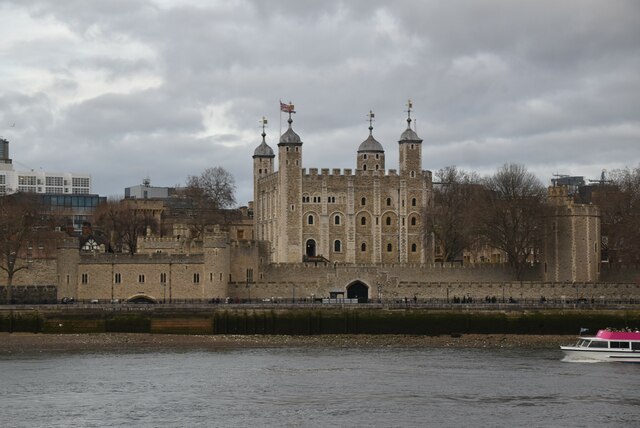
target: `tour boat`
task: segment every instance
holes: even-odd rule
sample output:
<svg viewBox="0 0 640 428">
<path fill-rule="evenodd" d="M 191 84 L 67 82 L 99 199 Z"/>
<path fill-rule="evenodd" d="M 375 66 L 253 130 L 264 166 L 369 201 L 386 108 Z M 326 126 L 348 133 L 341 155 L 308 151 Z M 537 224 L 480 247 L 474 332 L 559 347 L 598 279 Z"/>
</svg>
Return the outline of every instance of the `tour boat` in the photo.
<svg viewBox="0 0 640 428">
<path fill-rule="evenodd" d="M 640 331 L 637 330 L 633 331 L 627 329 L 622 331 L 616 331 L 609 329 L 603 330 L 599 330 L 595 336 L 587 336 L 582 334 L 586 332 L 586 328 L 580 332 L 576 345 L 570 346 L 562 346 L 560 347 L 566 356 L 566 360 L 610 361 L 631 362 L 640 362 Z"/>
</svg>

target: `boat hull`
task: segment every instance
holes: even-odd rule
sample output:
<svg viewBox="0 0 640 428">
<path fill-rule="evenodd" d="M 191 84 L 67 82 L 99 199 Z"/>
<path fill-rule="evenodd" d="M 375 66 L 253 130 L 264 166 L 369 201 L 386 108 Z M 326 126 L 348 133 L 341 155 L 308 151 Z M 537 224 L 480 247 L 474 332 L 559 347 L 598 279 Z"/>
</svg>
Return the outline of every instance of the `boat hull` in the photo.
<svg viewBox="0 0 640 428">
<path fill-rule="evenodd" d="M 603 349 L 599 350 L 595 349 L 588 349 L 570 346 L 561 346 L 561 350 L 565 353 L 566 360 L 582 361 L 586 360 L 593 361 L 603 361 L 610 362 L 614 361 L 623 362 L 629 362 L 640 363 L 640 352 L 629 350 L 621 350 Z"/>
</svg>

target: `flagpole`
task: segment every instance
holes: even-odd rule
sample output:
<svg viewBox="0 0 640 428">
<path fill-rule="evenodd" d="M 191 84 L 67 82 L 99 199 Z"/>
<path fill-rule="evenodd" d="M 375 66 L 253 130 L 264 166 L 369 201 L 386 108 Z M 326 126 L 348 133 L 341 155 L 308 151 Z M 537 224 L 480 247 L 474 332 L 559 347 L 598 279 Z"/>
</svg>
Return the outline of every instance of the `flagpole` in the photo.
<svg viewBox="0 0 640 428">
<path fill-rule="evenodd" d="M 279 129 L 278 142 L 279 140 L 279 139 L 282 134 L 282 106 L 281 108 L 282 103 L 280 99 L 279 109 L 280 113 L 279 125 Z"/>
</svg>

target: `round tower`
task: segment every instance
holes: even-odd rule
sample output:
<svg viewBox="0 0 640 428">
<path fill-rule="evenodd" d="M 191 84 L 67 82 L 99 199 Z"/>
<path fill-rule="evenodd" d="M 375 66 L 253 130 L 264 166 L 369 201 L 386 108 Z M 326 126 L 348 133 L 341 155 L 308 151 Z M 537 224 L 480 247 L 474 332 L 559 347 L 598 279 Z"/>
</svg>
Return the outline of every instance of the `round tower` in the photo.
<svg viewBox="0 0 640 428">
<path fill-rule="evenodd" d="M 360 144 L 357 153 L 357 170 L 362 171 L 385 171 L 385 159 L 384 150 L 382 146 L 372 135 L 373 128 L 372 123 L 375 116 L 371 110 L 368 115 L 369 117 L 369 130 L 370 132 L 368 138 Z"/>
<path fill-rule="evenodd" d="M 261 240 L 266 239 L 265 234 L 265 229 L 263 225 L 268 219 L 266 218 L 267 214 L 265 207 L 266 202 L 266 198 L 264 194 L 266 189 L 261 189 L 261 180 L 274 172 L 274 161 L 275 155 L 272 149 L 265 141 L 266 134 L 265 129 L 267 123 L 267 119 L 262 117 L 262 143 L 255 149 L 253 157 L 253 178 L 254 192 L 253 196 L 254 200 L 254 222 L 256 239 Z"/>
<path fill-rule="evenodd" d="M 408 101 L 408 108 L 407 129 L 402 133 L 399 142 L 399 165 L 400 175 L 406 178 L 418 178 L 421 174 L 422 168 L 421 145 L 423 140 L 419 138 L 415 131 L 411 129 L 411 124 L 412 120 L 410 115 L 412 110 L 412 102 Z"/>
</svg>

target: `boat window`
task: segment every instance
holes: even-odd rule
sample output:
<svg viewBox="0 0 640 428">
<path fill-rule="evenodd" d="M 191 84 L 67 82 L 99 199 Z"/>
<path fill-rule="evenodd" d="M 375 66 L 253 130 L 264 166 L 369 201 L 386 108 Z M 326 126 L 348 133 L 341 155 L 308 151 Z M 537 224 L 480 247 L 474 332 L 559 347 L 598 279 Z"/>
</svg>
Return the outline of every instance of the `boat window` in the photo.
<svg viewBox="0 0 640 428">
<path fill-rule="evenodd" d="M 587 346 L 590 348 L 607 348 L 607 342 L 605 341 L 591 341 L 591 343 Z"/>
<path fill-rule="evenodd" d="M 627 349 L 629 348 L 629 342 L 623 342 L 615 341 L 611 341 L 610 344 L 610 348 Z"/>
<path fill-rule="evenodd" d="M 588 347 L 589 341 L 587 340 L 579 340 L 576 346 L 579 347 Z"/>
<path fill-rule="evenodd" d="M 631 342 L 631 346 L 633 350 L 640 350 L 640 342 Z"/>
</svg>

